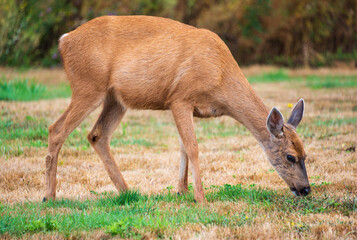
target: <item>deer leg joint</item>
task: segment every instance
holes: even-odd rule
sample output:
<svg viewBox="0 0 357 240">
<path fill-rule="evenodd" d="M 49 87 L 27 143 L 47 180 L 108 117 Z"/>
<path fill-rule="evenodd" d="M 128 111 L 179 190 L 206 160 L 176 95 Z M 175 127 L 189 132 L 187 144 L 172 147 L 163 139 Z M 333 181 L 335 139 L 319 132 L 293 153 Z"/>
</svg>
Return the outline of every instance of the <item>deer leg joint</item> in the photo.
<svg viewBox="0 0 357 240">
<path fill-rule="evenodd" d="M 100 137 L 98 134 L 89 134 L 88 137 L 89 142 L 93 144 L 99 141 Z"/>
</svg>

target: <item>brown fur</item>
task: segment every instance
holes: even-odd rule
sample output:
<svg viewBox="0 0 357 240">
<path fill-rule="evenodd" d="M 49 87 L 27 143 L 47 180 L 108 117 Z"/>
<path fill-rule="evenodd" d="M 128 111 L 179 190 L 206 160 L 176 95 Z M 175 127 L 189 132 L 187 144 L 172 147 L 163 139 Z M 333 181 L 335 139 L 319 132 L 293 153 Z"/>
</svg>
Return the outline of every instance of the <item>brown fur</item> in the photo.
<svg viewBox="0 0 357 240">
<path fill-rule="evenodd" d="M 104 102 L 103 111 L 88 137 L 89 141 L 102 160 L 110 177 L 119 191 L 127 191 L 127 186 L 110 152 L 109 143 L 112 134 L 128 108 L 139 109 L 171 110 L 182 142 L 181 147 L 182 154 L 179 187 L 182 192 L 187 191 L 187 160 L 191 161 L 195 187 L 195 199 L 199 202 L 205 202 L 201 181 L 198 159 L 198 146 L 193 127 L 193 116 L 202 117 L 215 117 L 227 114 L 245 125 L 262 145 L 274 166 L 284 166 L 285 152 L 294 151 L 300 155 L 303 151 L 302 144 L 295 131 L 288 130 L 283 140 L 273 139 L 266 126 L 268 111 L 266 107 L 256 95 L 241 71 L 227 47 L 217 35 L 205 29 L 199 29 L 168 19 L 144 16 L 107 16 L 94 19 L 84 24 L 61 39 L 59 45 L 65 70 L 72 89 L 72 99 L 70 105 L 60 118 L 49 129 L 49 154 L 45 163 L 50 166 L 57 166 L 58 153 L 65 139 L 83 120 L 87 115 Z M 56 177 L 56 167 L 47 167 L 46 172 L 46 198 L 55 199 Z M 277 167 L 277 170 L 290 187 L 297 187 L 294 181 L 300 181 L 299 176 L 293 175 L 289 169 Z M 306 186 L 306 182 L 302 182 L 298 187 Z"/>
<path fill-rule="evenodd" d="M 287 124 L 285 125 L 284 126 L 284 134 L 287 139 L 291 139 L 290 140 L 293 146 L 291 149 L 292 150 L 291 154 L 297 156 L 298 158 L 298 160 L 305 160 L 306 156 L 304 149 L 303 144 L 301 140 L 297 135 L 296 131 L 295 130 L 291 125 Z"/>
</svg>

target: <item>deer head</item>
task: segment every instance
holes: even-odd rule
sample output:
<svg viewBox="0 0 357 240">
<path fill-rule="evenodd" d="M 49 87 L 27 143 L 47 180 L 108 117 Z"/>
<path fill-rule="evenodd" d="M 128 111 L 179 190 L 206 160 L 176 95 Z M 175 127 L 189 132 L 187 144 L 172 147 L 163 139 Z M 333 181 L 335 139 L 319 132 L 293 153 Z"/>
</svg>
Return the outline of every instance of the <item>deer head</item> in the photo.
<svg viewBox="0 0 357 240">
<path fill-rule="evenodd" d="M 311 191 L 305 166 L 305 160 L 306 156 L 302 142 L 296 133 L 296 129 L 303 116 L 304 110 L 304 100 L 301 98 L 294 108 L 287 123 L 284 123 L 284 119 L 280 111 L 274 107 L 268 116 L 267 121 L 267 126 L 268 130 L 271 135 L 270 141 L 265 150 L 269 160 L 277 172 L 288 185 L 295 196 L 307 196 Z"/>
</svg>

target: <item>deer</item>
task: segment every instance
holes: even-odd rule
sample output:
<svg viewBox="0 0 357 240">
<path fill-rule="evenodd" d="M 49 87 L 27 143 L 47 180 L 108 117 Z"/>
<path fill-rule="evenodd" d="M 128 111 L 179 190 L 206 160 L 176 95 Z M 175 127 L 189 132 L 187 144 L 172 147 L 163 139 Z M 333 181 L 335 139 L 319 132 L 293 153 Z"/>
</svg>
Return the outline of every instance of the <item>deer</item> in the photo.
<svg viewBox="0 0 357 240">
<path fill-rule="evenodd" d="M 296 129 L 304 114 L 305 102 L 300 98 L 286 123 L 279 109 L 273 107 L 270 111 L 256 94 L 246 78 L 226 45 L 219 36 L 208 30 L 187 25 L 171 19 L 149 16 L 102 16 L 93 19 L 64 35 L 59 40 L 59 51 L 61 55 L 64 69 L 72 91 L 71 102 L 64 112 L 48 129 L 48 153 L 45 159 L 45 176 L 46 192 L 43 201 L 56 199 L 56 176 L 59 151 L 68 135 L 95 109 L 103 105 L 100 115 L 93 128 L 88 135 L 88 140 L 103 163 L 110 178 L 119 192 L 127 191 L 128 187 L 110 151 L 110 141 L 113 133 L 128 109 L 145 110 L 171 110 L 174 121 L 178 130 L 181 156 L 179 173 L 178 192 L 184 194 L 188 192 L 188 166 L 190 161 L 194 186 L 194 199 L 199 203 L 206 202 L 200 175 L 198 146 L 193 125 L 193 117 L 204 118 L 229 116 L 245 126 L 252 134 L 264 150 L 270 163 L 296 196 L 307 196 L 311 191 L 305 166 L 306 156 L 302 141 L 297 134 Z"/>
</svg>

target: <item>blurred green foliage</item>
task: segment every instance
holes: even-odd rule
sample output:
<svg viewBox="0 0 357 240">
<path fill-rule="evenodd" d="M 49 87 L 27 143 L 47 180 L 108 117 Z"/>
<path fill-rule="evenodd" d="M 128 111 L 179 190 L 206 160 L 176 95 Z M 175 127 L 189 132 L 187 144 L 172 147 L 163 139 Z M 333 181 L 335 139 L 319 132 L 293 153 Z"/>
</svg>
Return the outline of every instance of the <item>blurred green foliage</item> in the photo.
<svg viewBox="0 0 357 240">
<path fill-rule="evenodd" d="M 22 1 L 6 0 L 0 0 L 0 21 L 1 25 L 0 50 L 0 64 L 28 66 L 40 63 L 45 66 L 49 66 L 54 64 L 59 63 L 59 59 L 56 46 L 57 42 L 57 36 L 63 31 L 62 26 L 68 16 L 74 13 L 75 9 L 65 1 L 57 0 L 26 0 Z"/>
<path fill-rule="evenodd" d="M 178 20 L 182 22 L 202 28 L 207 28 L 217 33 L 226 43 L 234 56 L 240 64 L 262 63 L 293 67 L 298 65 L 323 66 L 330 66 L 338 62 L 347 62 L 353 65 L 357 64 L 357 0 L 289 0 L 182 0 L 76 0 L 0 0 L 0 65 L 21 66 L 52 66 L 60 63 L 57 47 L 58 39 L 62 34 L 74 29 L 83 23 L 100 15 L 128 15 L 137 14 L 161 16 Z"/>
</svg>

